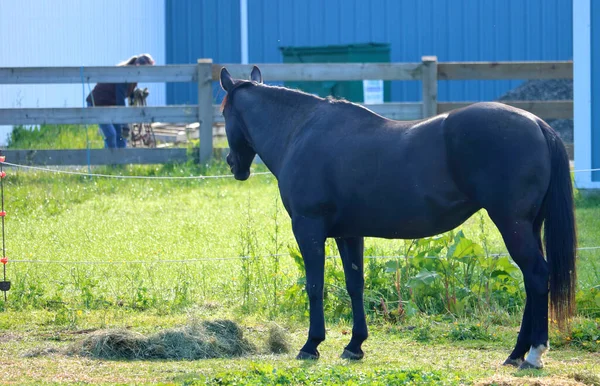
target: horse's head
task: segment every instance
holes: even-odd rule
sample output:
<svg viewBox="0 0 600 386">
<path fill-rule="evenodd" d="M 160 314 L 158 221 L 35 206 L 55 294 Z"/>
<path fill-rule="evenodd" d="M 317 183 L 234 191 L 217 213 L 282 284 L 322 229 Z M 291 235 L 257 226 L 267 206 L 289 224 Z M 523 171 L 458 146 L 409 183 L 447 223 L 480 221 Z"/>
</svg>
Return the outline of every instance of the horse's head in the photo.
<svg viewBox="0 0 600 386">
<path fill-rule="evenodd" d="M 246 180 L 250 174 L 250 167 L 255 156 L 256 152 L 253 146 L 246 127 L 238 111 L 233 104 L 233 91 L 241 85 L 251 83 L 244 80 L 239 80 L 233 79 L 225 67 L 221 69 L 220 80 L 221 86 L 227 93 L 222 105 L 225 122 L 226 133 L 230 150 L 227 156 L 227 161 L 234 176 L 238 180 Z M 251 81 L 259 83 L 262 83 L 262 76 L 258 67 L 254 66 L 251 75 Z"/>
</svg>

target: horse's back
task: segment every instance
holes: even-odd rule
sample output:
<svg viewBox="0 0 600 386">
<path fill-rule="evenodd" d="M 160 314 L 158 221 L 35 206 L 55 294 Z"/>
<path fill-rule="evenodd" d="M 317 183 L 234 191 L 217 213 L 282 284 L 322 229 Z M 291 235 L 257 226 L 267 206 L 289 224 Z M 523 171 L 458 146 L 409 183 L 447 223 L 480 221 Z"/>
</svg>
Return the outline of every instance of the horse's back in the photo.
<svg viewBox="0 0 600 386">
<path fill-rule="evenodd" d="M 398 238 L 417 238 L 444 232 L 458 226 L 482 206 L 490 212 L 523 212 L 541 205 L 549 180 L 549 152 L 544 136 L 533 115 L 501 104 L 482 103 L 417 122 L 396 122 L 360 112 L 356 117 L 345 116 L 339 121 L 325 116 L 319 120 L 319 128 L 304 128 L 289 155 L 279 181 L 283 200 L 289 210 L 309 216 L 323 215 L 328 217 L 332 236 L 341 237 L 356 235 Z"/>
<path fill-rule="evenodd" d="M 449 113 L 444 122 L 444 130 L 449 166 L 454 179 L 461 190 L 489 211 L 521 213 L 528 205 L 539 209 L 550 181 L 550 155 L 547 142 L 538 122 L 540 118 L 523 110 L 499 103 L 487 102 L 475 104 Z M 530 215 L 535 216 L 537 209 L 531 209 L 535 212 Z"/>
<path fill-rule="evenodd" d="M 346 108 L 346 115 L 329 114 L 320 119 L 318 127 L 307 127 L 301 133 L 287 159 L 285 170 L 280 179 L 280 187 L 284 201 L 288 201 L 292 210 L 312 215 L 331 213 L 331 236 L 342 237 L 360 234 L 377 237 L 419 238 L 443 232 L 460 224 L 478 208 L 469 202 L 453 182 L 448 169 L 446 148 L 442 127 L 443 117 L 436 117 L 416 122 L 396 122 L 373 115 L 362 109 L 353 114 L 352 109 Z M 342 105 L 335 108 L 351 107 Z"/>
</svg>

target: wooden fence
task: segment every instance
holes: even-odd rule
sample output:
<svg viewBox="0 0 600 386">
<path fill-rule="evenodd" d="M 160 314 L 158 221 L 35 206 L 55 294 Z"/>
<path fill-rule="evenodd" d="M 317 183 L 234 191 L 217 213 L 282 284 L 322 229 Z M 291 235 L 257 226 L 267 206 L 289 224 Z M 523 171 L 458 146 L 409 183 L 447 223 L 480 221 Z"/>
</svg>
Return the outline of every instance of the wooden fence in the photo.
<svg viewBox="0 0 600 386">
<path fill-rule="evenodd" d="M 199 123 L 199 161 L 204 162 L 213 157 L 213 123 L 224 121 L 218 106 L 213 104 L 212 81 L 218 81 L 221 67 L 226 66 L 233 76 L 248 79 L 252 66 L 237 64 L 213 64 L 212 59 L 200 59 L 196 65 L 180 65 L 121 67 L 85 67 L 0 68 L 0 84 L 45 84 L 119 82 L 192 82 L 198 85 L 198 105 L 184 105 L 135 107 L 55 108 L 20 108 L 0 109 L 0 125 L 79 124 L 160 122 L 179 123 Z M 474 102 L 437 102 L 437 85 L 439 80 L 555 79 L 573 79 L 573 61 L 548 62 L 438 62 L 435 56 L 425 56 L 420 63 L 339 63 L 259 64 L 264 79 L 270 81 L 345 81 L 375 79 L 394 81 L 411 80 L 421 80 L 423 102 L 368 104 L 368 108 L 379 114 L 392 119 L 405 120 L 419 119 L 468 105 Z M 123 149 L 116 151 L 105 149 L 86 150 L 3 150 L 9 159 L 16 163 L 52 165 L 147 163 L 160 163 L 185 159 L 187 149 Z M 567 119 L 573 117 L 573 100 L 555 101 L 502 101 L 507 104 L 525 109 L 543 118 Z"/>
</svg>

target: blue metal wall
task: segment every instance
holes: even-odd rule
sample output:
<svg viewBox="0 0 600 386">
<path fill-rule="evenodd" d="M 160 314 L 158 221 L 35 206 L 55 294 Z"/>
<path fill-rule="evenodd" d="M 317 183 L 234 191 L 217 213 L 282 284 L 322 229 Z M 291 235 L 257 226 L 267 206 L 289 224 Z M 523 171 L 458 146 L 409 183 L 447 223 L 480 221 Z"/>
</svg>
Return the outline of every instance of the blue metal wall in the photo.
<svg viewBox="0 0 600 386">
<path fill-rule="evenodd" d="M 241 63 L 240 43 L 239 0 L 166 0 L 166 48 L 166 58 L 168 64 L 187 64 L 196 63 L 198 58 L 212 58 L 215 63 Z M 169 104 L 197 104 L 197 86 L 193 84 L 179 83 L 167 84 L 167 100 Z M 222 98 L 220 87 L 216 83 L 213 88 L 215 100 Z"/>
<path fill-rule="evenodd" d="M 596 0 L 592 0 L 590 5 L 591 9 L 591 61 L 591 99 L 592 103 L 591 110 L 591 151 L 592 157 L 591 168 L 600 168 L 600 50 L 592 48 L 600 45 L 600 2 Z M 600 181 L 600 172 L 592 172 L 592 181 Z"/>
<path fill-rule="evenodd" d="M 440 61 L 568 60 L 572 59 L 572 0 L 311 0 L 248 0 L 249 22 L 249 59 L 251 63 L 282 62 L 280 47 L 378 42 L 391 44 L 391 60 L 395 62 L 416 62 L 424 55 L 437 55 Z M 197 57 L 213 57 L 216 62 L 239 61 L 239 0 L 167 0 L 167 59 L 169 63 L 194 62 Z M 439 83 L 439 100 L 493 100 L 521 82 L 515 81 L 451 81 Z M 421 99 L 419 82 L 393 82 L 391 98 L 395 101 L 417 101 Z M 179 96 L 171 94 L 169 100 L 179 100 Z"/>
</svg>

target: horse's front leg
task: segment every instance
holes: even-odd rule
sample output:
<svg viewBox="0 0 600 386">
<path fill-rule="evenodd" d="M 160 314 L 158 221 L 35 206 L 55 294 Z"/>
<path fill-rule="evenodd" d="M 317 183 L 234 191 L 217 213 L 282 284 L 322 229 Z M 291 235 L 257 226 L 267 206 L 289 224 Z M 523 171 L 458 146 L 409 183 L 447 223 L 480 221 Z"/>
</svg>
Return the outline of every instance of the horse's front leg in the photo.
<svg viewBox="0 0 600 386">
<path fill-rule="evenodd" d="M 301 252 L 304 261 L 306 274 L 306 288 L 309 300 L 310 324 L 307 341 L 297 356 L 297 359 L 319 359 L 319 354 L 317 348 L 320 343 L 325 340 L 325 325 L 323 305 L 324 273 L 325 251 L 324 253 L 325 235 L 325 229 L 323 220 L 304 217 L 292 218 L 293 231 Z"/>
<path fill-rule="evenodd" d="M 349 343 L 346 347 L 341 357 L 345 359 L 349 359 L 358 360 L 363 358 L 364 354 L 361 347 L 363 342 L 367 339 L 368 335 L 363 299 L 364 291 L 364 265 L 363 261 L 364 247 L 364 240 L 361 236 L 354 238 L 341 238 L 336 240 L 343 264 L 347 290 L 351 300 L 353 316 L 353 322 L 352 337 Z"/>
</svg>

